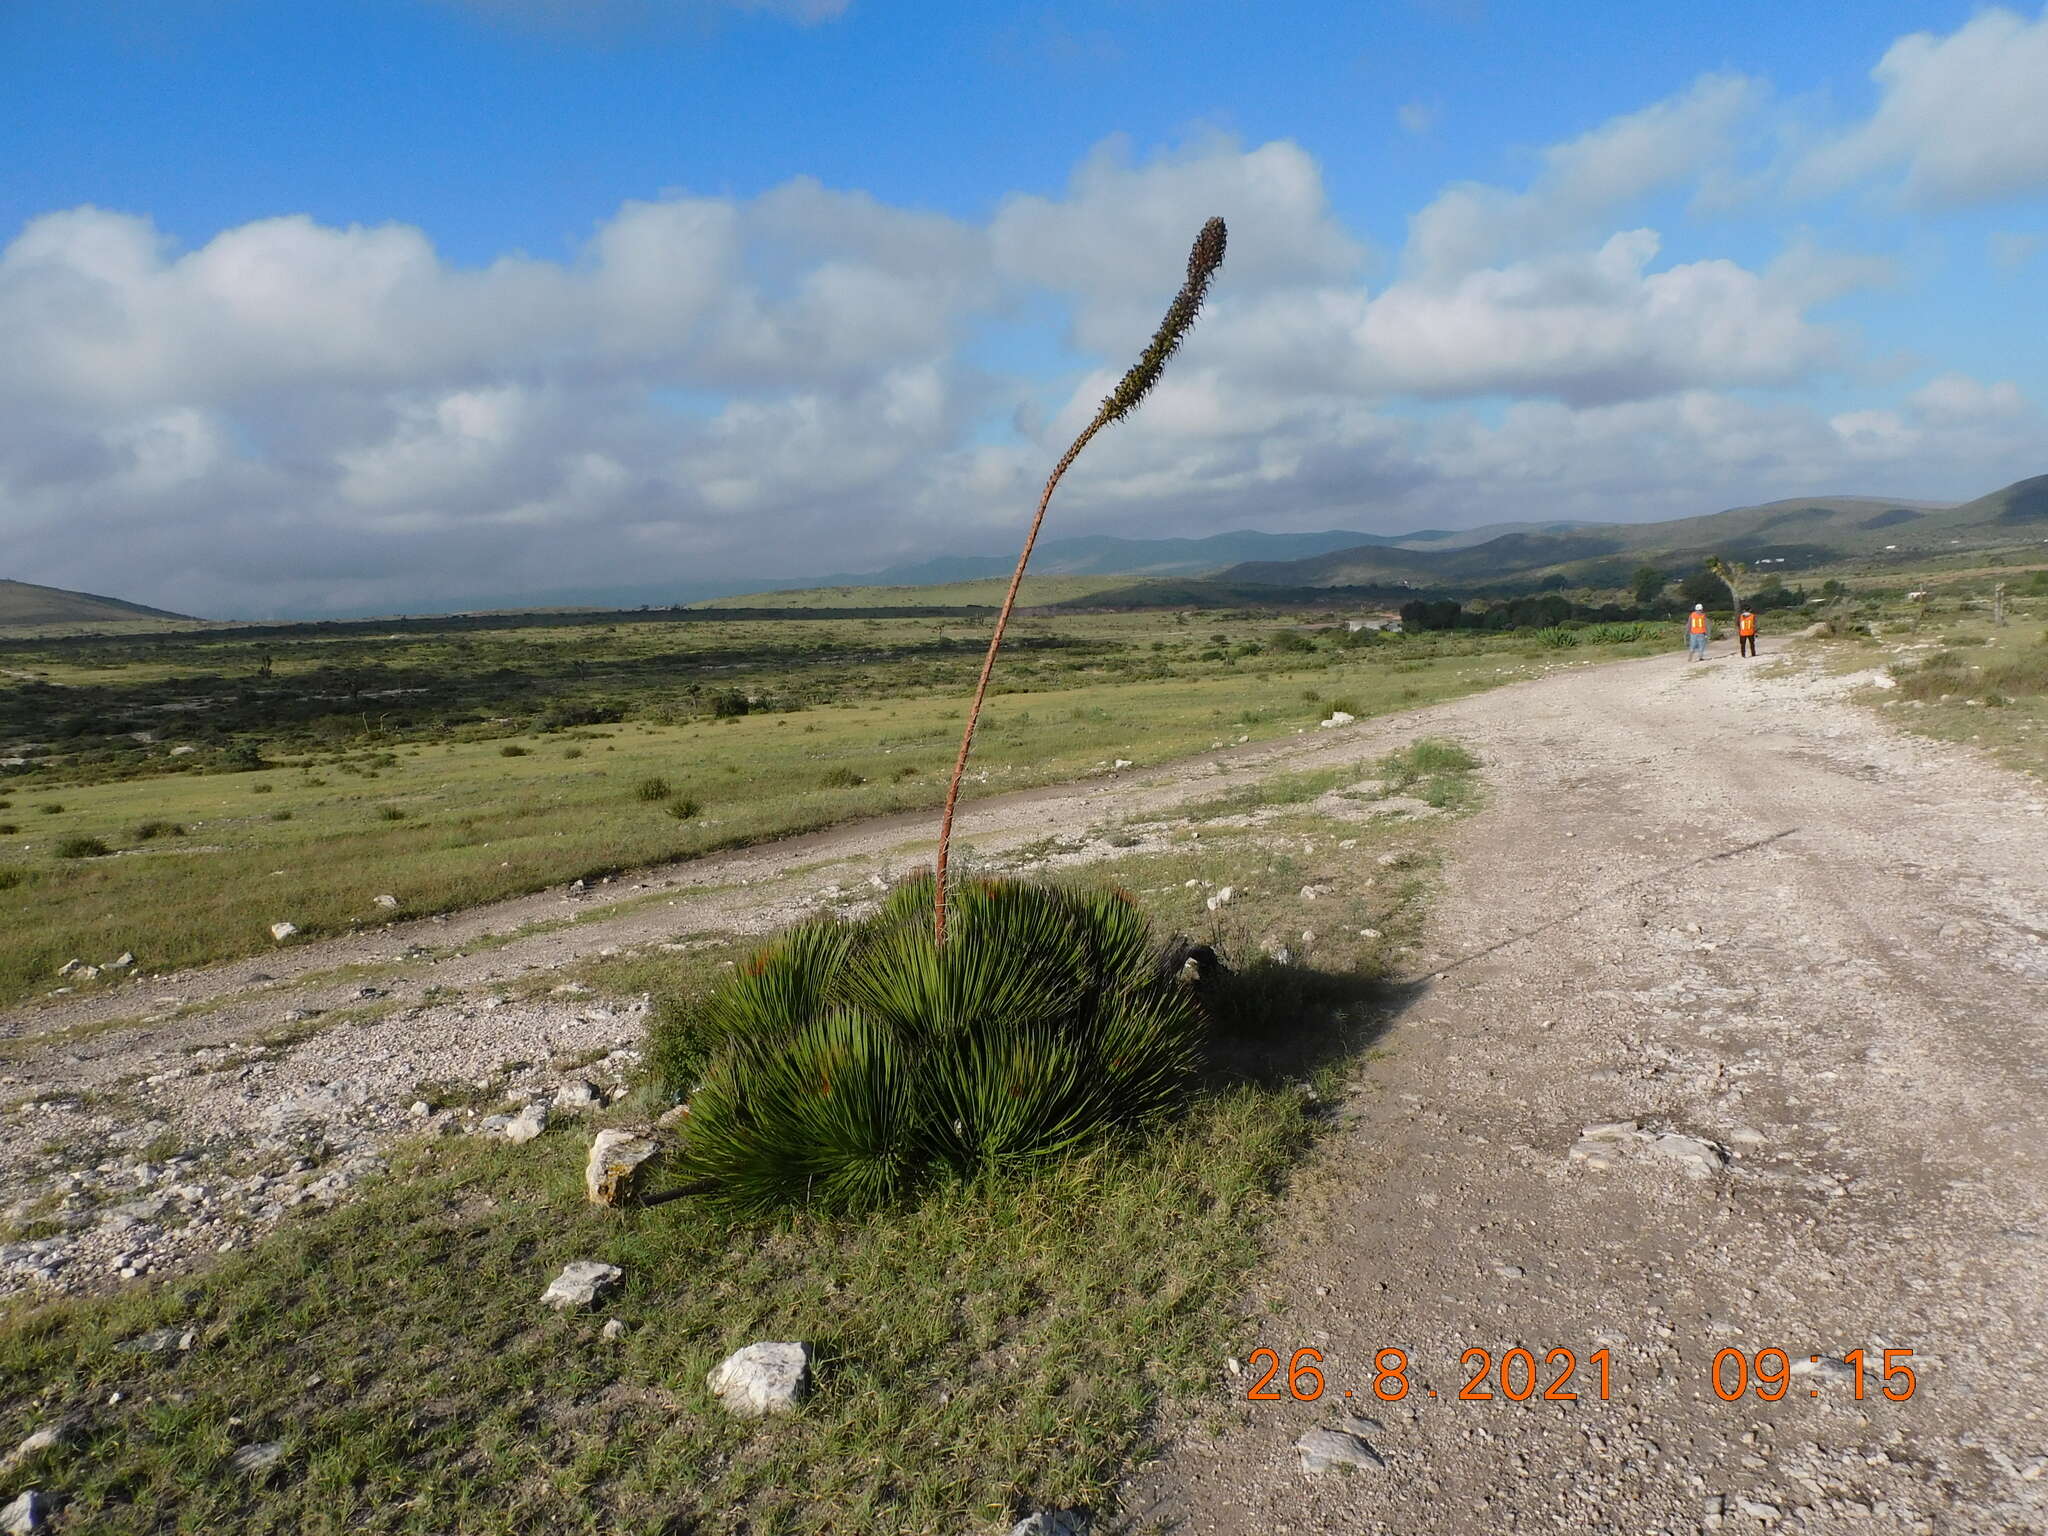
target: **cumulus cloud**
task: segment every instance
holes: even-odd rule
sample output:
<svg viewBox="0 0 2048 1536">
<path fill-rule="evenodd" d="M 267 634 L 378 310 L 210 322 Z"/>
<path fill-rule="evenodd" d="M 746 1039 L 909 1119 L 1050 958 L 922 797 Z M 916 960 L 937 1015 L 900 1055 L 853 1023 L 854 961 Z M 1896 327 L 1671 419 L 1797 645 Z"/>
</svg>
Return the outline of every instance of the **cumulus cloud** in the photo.
<svg viewBox="0 0 2048 1536">
<path fill-rule="evenodd" d="M 1762 84 L 1744 75 L 1714 74 L 1702 77 L 1683 93 L 1608 121 L 1574 139 L 1544 150 L 1539 172 L 1524 192 L 1476 183 L 1461 183 L 1446 190 L 1411 219 L 1408 257 L 1411 271 L 1422 277 L 1448 277 L 1582 236 L 1606 215 L 1650 193 L 1691 180 L 1728 161 L 1737 146 L 1737 129 L 1765 98 Z"/>
<path fill-rule="evenodd" d="M 939 549 L 988 548 L 1017 525 L 1047 467 L 1151 332 L 1203 218 L 1229 219 L 1233 248 L 1210 312 L 1135 423 L 1104 438 L 1063 492 L 1064 526 L 1139 532 L 1490 521 L 1503 515 L 1622 516 L 1697 512 L 1716 499 L 1853 487 L 1902 467 L 1980 488 L 2038 448 L 2040 416 L 2014 385 L 1941 376 L 1907 399 L 1833 419 L 1736 392 L 1791 387 L 1855 360 L 1854 344 L 1811 317 L 1812 307 L 1890 276 L 1884 265 L 1797 239 L 1762 269 L 1719 258 L 1666 262 L 1655 231 L 1616 225 L 1615 209 L 1714 160 L 1698 140 L 1735 131 L 1755 87 L 1714 76 L 1685 94 L 1552 150 L 1526 193 L 1504 193 L 1505 232 L 1467 240 L 1438 199 L 1397 279 L 1369 288 L 1372 252 L 1331 212 L 1317 161 L 1301 145 L 1208 139 L 1145 159 L 1114 139 L 1085 158 L 1059 193 L 1012 196 L 983 225 L 905 209 L 800 177 L 747 200 L 682 194 L 621 204 L 568 259 L 452 264 L 410 225 L 330 227 L 296 214 L 257 220 L 180 249 L 142 216 L 83 206 L 35 218 L 0 250 L 0 514 L 17 576 L 216 615 L 424 610 L 521 593 L 866 568 Z M 1051 299 L 1072 318 L 1065 376 L 1002 375 L 971 344 L 981 323 Z M 1457 401 L 1505 398 L 1498 416 L 1465 415 Z"/>
<path fill-rule="evenodd" d="M 1895 40 L 1872 71 L 1880 99 L 1870 118 L 1843 136 L 1813 151 L 1799 171 L 1808 186 L 1840 185 L 1878 173 L 1897 173 L 1904 197 L 1923 208 L 1946 208 L 2035 194 L 2048 186 L 2048 11 L 2031 21 L 2007 9 L 1986 9 L 1945 37 L 1922 31 Z"/>
</svg>

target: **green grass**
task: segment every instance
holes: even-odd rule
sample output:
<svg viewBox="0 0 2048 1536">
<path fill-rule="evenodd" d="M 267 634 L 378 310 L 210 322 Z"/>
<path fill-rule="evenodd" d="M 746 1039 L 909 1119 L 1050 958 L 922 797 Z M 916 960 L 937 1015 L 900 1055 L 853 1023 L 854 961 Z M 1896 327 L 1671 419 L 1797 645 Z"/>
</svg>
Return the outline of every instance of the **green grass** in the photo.
<svg viewBox="0 0 2048 1536">
<path fill-rule="evenodd" d="M 900 661 L 868 677 L 839 660 L 839 671 L 869 693 L 833 708 L 613 724 L 577 735 L 584 755 L 572 763 L 554 754 L 504 758 L 493 735 L 350 751 L 255 772 L 171 773 L 67 785 L 62 802 L 0 848 L 0 1003 L 46 991 L 65 959 L 133 952 L 147 974 L 269 951 L 269 925 L 288 919 L 310 938 L 392 920 L 372 899 L 383 891 L 399 896 L 401 917 L 451 911 L 588 876 L 689 857 L 868 816 L 937 807 L 957 739 L 965 691 L 920 680 L 922 662 Z M 1007 658 L 979 733 L 966 798 L 1082 777 L 1123 756 L 1148 767 L 1245 736 L 1265 740 L 1313 729 L 1327 711 L 1303 692 L 1339 697 L 1363 718 L 1531 677 L 1546 663 L 1529 643 L 1508 637 L 1458 636 L 1239 663 L 1192 660 L 1217 624 L 1255 635 L 1271 626 L 1211 616 L 1175 632 L 1173 658 L 1103 666 L 1098 656 L 1022 650 Z M 112 848 L 145 819 L 182 825 L 187 833 L 103 858 L 57 860 L 52 851 L 64 837 L 98 837 Z M 1157 634 L 1158 620 L 1108 616 L 1087 633 L 1101 643 Z M 675 797 L 699 804 L 700 815 L 680 820 L 664 804 Z M 644 802 L 638 786 L 657 779 L 669 794 Z"/>
<path fill-rule="evenodd" d="M 1038 1177 L 950 1185 L 871 1217 L 733 1222 L 688 1199 L 622 1215 L 585 1205 L 580 1180 L 587 1131 L 557 1126 L 523 1149 L 468 1139 L 415 1144 L 350 1207 L 300 1220 L 200 1274 L 99 1299 L 16 1305 L 0 1315 L 0 1444 L 56 1419 L 75 1419 L 80 1441 L 19 1470 L 59 1506 L 59 1527 L 104 1532 L 468 1532 L 942 1533 L 1003 1526 L 1031 1507 L 1110 1504 L 1164 1398 L 1198 1402 L 1228 1356 L 1250 1346 L 1240 1300 L 1262 1252 L 1261 1225 L 1368 1041 L 1363 1008 L 1420 922 L 1434 855 L 1425 827 L 1352 828 L 1303 811 L 1288 819 L 1284 844 L 1228 831 L 1104 866 L 1159 926 L 1221 943 L 1241 971 L 1193 1107 L 1147 1142 L 1121 1141 L 1060 1161 Z M 817 1350 L 816 1391 L 795 1415 L 755 1423 L 731 1419 L 708 1398 L 704 1374 L 731 1349 L 762 1339 L 803 1339 Z M 665 990 L 667 1007 L 698 997 L 736 950 L 712 948 L 687 958 L 619 957 L 620 985 Z M 624 1287 L 594 1314 L 559 1316 L 539 1306 L 539 1292 L 567 1261 L 618 1263 Z M 260 1487 L 228 1466 L 238 1445 L 280 1440 L 285 1458 Z M 113 1346 L 157 1326 L 196 1332 L 191 1351 L 138 1356 Z M 1239 899 L 1208 914 L 1202 890 L 1227 881 Z M 1258 957 L 1283 937 L 1307 963 Z M 629 1326 L 616 1343 L 598 1335 L 614 1315 Z"/>
<path fill-rule="evenodd" d="M 1899 657 L 1886 668 L 1896 686 L 1874 695 L 1874 701 L 1891 721 L 1921 734 L 1980 747 L 2013 768 L 2048 776 L 2048 627 L 2048 602 L 2034 596 L 2008 597 L 2008 624 L 1992 626 L 1981 599 L 1944 593 L 1938 649 L 1901 649 L 1897 643 L 1879 645 Z M 1901 603 L 1897 610 L 1873 615 L 1881 634 L 1917 639 L 1917 617 Z M 1861 647 L 1855 653 L 1861 666 L 1870 666 L 1869 652 Z"/>
</svg>

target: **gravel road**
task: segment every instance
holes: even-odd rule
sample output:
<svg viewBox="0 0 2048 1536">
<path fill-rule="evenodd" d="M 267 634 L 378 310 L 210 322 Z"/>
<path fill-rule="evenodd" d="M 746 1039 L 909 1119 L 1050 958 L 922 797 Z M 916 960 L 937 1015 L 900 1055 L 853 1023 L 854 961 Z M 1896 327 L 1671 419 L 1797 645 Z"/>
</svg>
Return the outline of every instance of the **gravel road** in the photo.
<svg viewBox="0 0 2048 1536">
<path fill-rule="evenodd" d="M 2043 1100 L 2048 1088 L 2048 799 L 1965 749 L 1904 737 L 1840 697 L 1846 679 L 1718 654 L 1705 666 L 1663 658 L 1558 677 L 1450 705 L 1437 722 L 1484 758 L 1491 804 L 1455 837 L 1423 997 L 1403 1010 L 1335 1135 L 1300 1181 L 1248 1303 L 1257 1340 L 1278 1352 L 1321 1351 L 1321 1399 L 1247 1402 L 1261 1371 L 1219 1369 L 1214 1394 L 1165 1425 L 1169 1451 L 1129 1491 L 1134 1531 L 1395 1533 L 1791 1531 L 2015 1533 L 2048 1530 L 2048 1221 Z M 1297 1440 L 1330 1428 L 1356 1468 L 1307 1472 Z M 1756 1355 L 1772 1348 L 1801 1368 L 1790 1377 L 1780 1402 L 1755 1396 Z M 1516 1402 L 1502 1389 L 1503 1356 L 1517 1346 L 1533 1353 L 1538 1392 Z M 1723 1402 L 1710 1374 L 1722 1349 L 1747 1355 L 1751 1390 Z M 1382 1402 L 1372 1390 L 1385 1348 L 1406 1352 L 1407 1396 Z M 1916 1373 L 1910 1398 L 1882 1397 L 1885 1348 Z M 1577 1401 L 1544 1400 L 1571 1349 Z M 1860 1348 L 1867 1368 L 1863 1402 L 1843 1356 Z M 1482 1369 L 1491 1401 L 1459 1397 Z M 1529 1379 L 1520 1357 L 1505 1364 L 1516 1395 Z M 1590 1359 L 1609 1350 L 1608 1400 Z"/>
</svg>

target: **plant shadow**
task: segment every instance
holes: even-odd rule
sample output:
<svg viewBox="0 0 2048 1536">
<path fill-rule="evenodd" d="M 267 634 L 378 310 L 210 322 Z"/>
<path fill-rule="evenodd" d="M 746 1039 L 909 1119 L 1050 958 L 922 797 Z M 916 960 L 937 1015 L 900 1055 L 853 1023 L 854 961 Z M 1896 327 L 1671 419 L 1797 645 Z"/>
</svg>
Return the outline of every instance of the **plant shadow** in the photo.
<svg viewBox="0 0 2048 1536">
<path fill-rule="evenodd" d="M 1213 1091 L 1241 1084 L 1270 1088 L 1309 1079 L 1367 1052 L 1429 990 L 1428 980 L 1396 980 L 1366 972 L 1326 970 L 1262 955 L 1236 970 L 1222 964 L 1196 987 L 1211 1026 L 1200 1079 L 1202 1089 Z"/>
</svg>

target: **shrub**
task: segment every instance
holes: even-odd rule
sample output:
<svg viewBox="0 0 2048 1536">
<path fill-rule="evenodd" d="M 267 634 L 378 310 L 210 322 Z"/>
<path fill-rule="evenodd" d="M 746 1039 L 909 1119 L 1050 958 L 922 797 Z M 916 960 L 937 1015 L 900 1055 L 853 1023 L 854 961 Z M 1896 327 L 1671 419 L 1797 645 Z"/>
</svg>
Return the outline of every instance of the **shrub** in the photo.
<svg viewBox="0 0 2048 1536">
<path fill-rule="evenodd" d="M 72 859 L 107 856 L 112 851 L 101 839 L 92 836 L 74 835 L 61 839 L 55 846 L 53 853 L 57 858 Z"/>
<path fill-rule="evenodd" d="M 658 776 L 649 776 L 639 781 L 635 789 L 637 798 L 646 802 L 653 802 L 667 799 L 673 793 L 672 786 L 665 778 Z"/>
<path fill-rule="evenodd" d="M 279 809 L 271 813 L 268 819 L 274 822 L 284 822 L 293 819 L 293 812 L 288 809 Z"/>
<path fill-rule="evenodd" d="M 187 831 L 182 825 L 159 819 L 151 819 L 138 824 L 132 831 L 132 837 L 135 841 L 146 842 L 160 836 L 183 836 Z"/>
<path fill-rule="evenodd" d="M 259 782 L 250 786 L 251 792 L 255 794 L 268 794 L 274 792 L 275 784 L 268 782 Z"/>
<path fill-rule="evenodd" d="M 65 808 L 61 803 L 49 802 L 35 807 L 40 814 L 50 815 L 61 814 Z"/>
<path fill-rule="evenodd" d="M 1609 622 L 1592 624 L 1579 632 L 1579 639 L 1588 644 L 1625 644 L 1652 638 L 1657 634 L 1658 625 L 1640 622 Z"/>
<path fill-rule="evenodd" d="M 746 715 L 753 707 L 753 703 L 745 693 L 736 689 L 728 689 L 713 695 L 710 701 L 711 710 L 714 716 L 720 718 L 735 718 Z"/>
<path fill-rule="evenodd" d="M 1539 646 L 1548 649 L 1561 649 L 1574 648 L 1579 645 L 1579 637 L 1576 631 L 1556 626 L 1552 626 L 1535 631 L 1535 638 Z"/>
<path fill-rule="evenodd" d="M 1267 646 L 1275 652 L 1286 653 L 1301 653 L 1313 651 L 1314 645 L 1310 638 L 1296 630 L 1284 629 L 1271 632 L 1267 638 Z"/>
<path fill-rule="evenodd" d="M 650 1064 L 667 1095 L 690 1102 L 681 1172 L 700 1183 L 715 1204 L 745 1214 L 805 1203 L 829 1210 L 867 1210 L 901 1198 L 933 1181 L 1028 1169 L 1116 1131 L 1150 1125 L 1175 1105 L 1193 1068 L 1202 1019 L 1191 997 L 1161 972 L 1146 921 L 1121 893 L 1082 893 L 1016 881 L 977 881 L 949 894 L 948 941 L 935 944 L 930 916 L 935 884 L 928 874 L 898 886 L 875 916 L 850 923 L 825 918 L 790 929 L 695 1007 L 662 1007 L 650 1031 Z"/>
<path fill-rule="evenodd" d="M 903 765 L 896 770 L 894 777 L 899 781 L 906 780 L 918 776 L 922 771 L 917 765 Z"/>
<path fill-rule="evenodd" d="M 401 807 L 386 805 L 377 808 L 377 814 L 381 820 L 393 822 L 405 819 L 406 813 Z"/>
<path fill-rule="evenodd" d="M 0 798 L 0 810 L 10 809 L 13 806 L 11 800 L 4 798 Z"/>
<path fill-rule="evenodd" d="M 527 748 L 514 744 L 506 744 L 499 749 L 499 756 L 506 758 L 517 758 L 529 755 Z"/>
<path fill-rule="evenodd" d="M 10 868 L 0 867 L 0 891 L 11 889 L 23 883 L 25 876 L 21 870 Z"/>
<path fill-rule="evenodd" d="M 1328 707 L 1332 714 L 1339 712 L 1350 714 L 1355 718 L 1360 717 L 1363 712 L 1356 701 L 1348 696 L 1342 696 L 1328 700 Z"/>
<path fill-rule="evenodd" d="M 570 747 L 564 751 L 563 756 L 565 760 L 574 760 L 580 758 L 583 754 L 583 750 L 579 747 Z"/>
<path fill-rule="evenodd" d="M 866 783 L 866 778 L 848 767 L 841 766 L 827 771 L 821 778 L 821 785 L 827 788 L 856 787 Z"/>
<path fill-rule="evenodd" d="M 667 805 L 668 813 L 676 820 L 691 820 L 701 814 L 702 806 L 696 799 L 687 797 L 670 800 Z"/>
<path fill-rule="evenodd" d="M 13 835 L 18 833 L 19 829 L 18 825 L 11 823 L 0 823 L 0 835 Z"/>
</svg>

